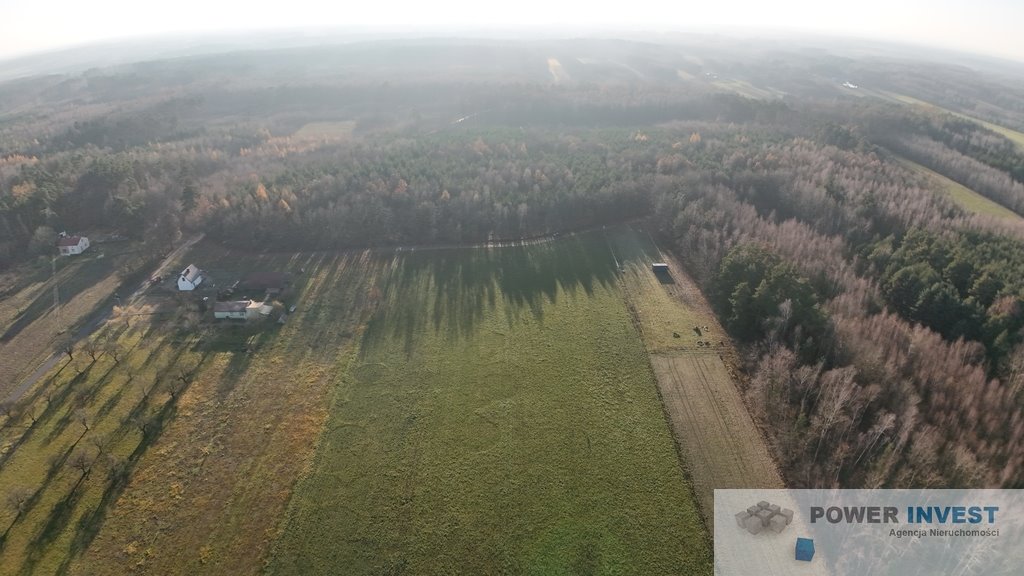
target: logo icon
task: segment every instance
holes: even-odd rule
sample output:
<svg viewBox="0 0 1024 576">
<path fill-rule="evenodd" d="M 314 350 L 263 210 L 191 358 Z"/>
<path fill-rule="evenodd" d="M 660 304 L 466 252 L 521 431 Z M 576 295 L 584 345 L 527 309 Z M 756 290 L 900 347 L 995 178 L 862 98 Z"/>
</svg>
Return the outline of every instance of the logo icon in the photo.
<svg viewBox="0 0 1024 576">
<path fill-rule="evenodd" d="M 735 515 L 738 527 L 754 535 L 766 530 L 770 530 L 776 533 L 781 533 L 792 522 L 794 514 L 792 510 L 782 508 L 766 501 L 762 501 Z"/>
<path fill-rule="evenodd" d="M 811 562 L 815 552 L 815 547 L 812 539 L 804 538 L 797 538 L 795 549 L 795 559 L 798 561 Z"/>
</svg>

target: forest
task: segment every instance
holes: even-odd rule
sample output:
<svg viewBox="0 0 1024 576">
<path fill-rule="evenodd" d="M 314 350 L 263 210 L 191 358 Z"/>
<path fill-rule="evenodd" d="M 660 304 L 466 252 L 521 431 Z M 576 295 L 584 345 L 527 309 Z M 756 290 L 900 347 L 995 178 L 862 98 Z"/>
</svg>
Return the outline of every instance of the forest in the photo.
<svg viewBox="0 0 1024 576">
<path fill-rule="evenodd" d="M 743 353 L 744 393 L 791 487 L 1024 487 L 1024 150 L 1008 135 L 1024 128 L 1024 91 L 1008 72 L 979 71 L 960 66 L 789 53 L 747 61 L 749 54 L 717 51 L 714 46 L 569 41 L 532 44 L 392 46 L 379 45 L 196 57 L 8 81 L 0 86 L 0 270 L 50 257 L 56 233 L 117 232 L 139 241 L 154 254 L 164 254 L 186 233 L 202 232 L 224 246 L 261 252 L 466 244 L 552 235 L 636 220 L 648 222 L 700 284 Z M 1016 214 L 1014 218 L 975 213 L 903 162 L 923 165 Z M 567 79 L 553 78 L 541 55 L 562 60 Z M 835 78 L 854 78 L 861 87 L 855 94 Z M 916 105 L 892 96 L 901 93 L 933 105 Z"/>
</svg>

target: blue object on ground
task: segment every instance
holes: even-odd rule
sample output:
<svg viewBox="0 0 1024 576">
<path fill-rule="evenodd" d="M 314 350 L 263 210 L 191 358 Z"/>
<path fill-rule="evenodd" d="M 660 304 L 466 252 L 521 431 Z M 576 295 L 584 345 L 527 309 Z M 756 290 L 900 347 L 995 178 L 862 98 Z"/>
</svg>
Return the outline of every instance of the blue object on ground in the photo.
<svg viewBox="0 0 1024 576">
<path fill-rule="evenodd" d="M 806 538 L 797 538 L 795 550 L 795 559 L 798 561 L 811 562 L 815 552 L 813 540 Z"/>
</svg>

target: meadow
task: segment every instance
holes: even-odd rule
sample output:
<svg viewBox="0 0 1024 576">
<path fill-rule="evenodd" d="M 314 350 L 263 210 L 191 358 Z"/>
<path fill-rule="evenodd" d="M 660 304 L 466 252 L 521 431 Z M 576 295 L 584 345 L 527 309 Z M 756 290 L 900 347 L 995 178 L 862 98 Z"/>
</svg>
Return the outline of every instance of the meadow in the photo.
<svg viewBox="0 0 1024 576">
<path fill-rule="evenodd" d="M 357 354 L 353 355 L 334 387 L 329 415 L 310 474 L 297 484 L 283 529 L 267 563 L 270 574 L 344 573 L 349 574 L 711 574 L 709 536 L 698 512 L 690 484 L 681 467 L 644 347 L 630 319 L 618 281 L 617 265 L 602 234 L 593 233 L 528 247 L 407 252 L 393 256 L 383 268 L 380 307 L 369 322 Z"/>
<path fill-rule="evenodd" d="M 635 324 L 650 357 L 662 402 L 682 451 L 682 460 L 693 482 L 696 498 L 707 524 L 713 528 L 713 489 L 740 488 L 783 488 L 783 481 L 761 432 L 751 417 L 740 393 L 739 359 L 729 339 L 700 290 L 671 255 L 661 252 L 645 230 L 626 226 L 608 230 L 608 244 L 622 264 L 622 287 Z M 663 262 L 669 265 L 669 273 L 657 275 L 651 273 L 652 262 Z"/>
<path fill-rule="evenodd" d="M 54 367 L 0 423 L 0 482 L 6 499 L 0 513 L 0 574 L 100 574 L 200 572 L 230 574 L 258 572 L 285 508 L 291 487 L 311 455 L 326 414 L 327 389 L 357 337 L 372 292 L 373 272 L 367 254 L 244 254 L 204 243 L 186 255 L 212 273 L 205 294 L 251 270 L 288 270 L 297 275 L 285 301 L 298 307 L 283 326 L 271 320 L 257 326 L 214 322 L 200 316 L 196 299 L 156 288 L 115 311 L 103 326 Z"/>
<path fill-rule="evenodd" d="M 946 194 L 965 210 L 982 215 L 988 215 L 1020 221 L 1022 217 L 1000 204 L 941 174 L 908 159 L 900 157 L 898 161 L 911 170 L 928 178 L 936 189 Z"/>
</svg>

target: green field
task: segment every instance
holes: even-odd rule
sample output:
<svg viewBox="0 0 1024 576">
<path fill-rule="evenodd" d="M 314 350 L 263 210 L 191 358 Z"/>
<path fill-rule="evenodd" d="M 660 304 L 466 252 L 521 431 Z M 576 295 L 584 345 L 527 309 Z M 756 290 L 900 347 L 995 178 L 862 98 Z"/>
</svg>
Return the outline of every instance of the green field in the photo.
<svg viewBox="0 0 1024 576">
<path fill-rule="evenodd" d="M 293 134 L 292 138 L 300 140 L 309 139 L 319 140 L 322 139 L 343 139 L 351 136 L 356 123 L 353 121 L 339 121 L 337 122 L 314 122 L 306 124 Z"/>
<path fill-rule="evenodd" d="M 982 215 L 989 215 L 1008 219 L 1021 220 L 1021 216 L 998 203 L 993 201 L 947 177 L 924 166 L 905 158 L 897 158 L 900 163 L 916 173 L 924 176 L 934 183 L 935 188 L 949 195 L 951 199 L 967 211 Z"/>
<path fill-rule="evenodd" d="M 310 474 L 297 485 L 283 530 L 268 560 L 270 574 L 711 574 L 709 537 L 697 511 L 691 486 L 683 474 L 644 347 L 630 319 L 618 281 L 616 265 L 602 234 L 597 233 L 529 247 L 402 253 L 388 262 L 382 276 L 382 302 L 334 389 L 326 426 Z"/>
<path fill-rule="evenodd" d="M 887 99 L 918 106 L 947 113 L 968 120 L 978 123 L 988 129 L 998 133 L 1004 136 L 1015 143 L 1020 149 L 1024 150 L 1024 133 L 996 124 L 989 122 L 924 101 L 907 95 L 889 92 L 876 89 L 873 93 Z"/>
</svg>

